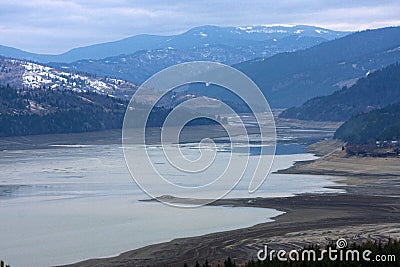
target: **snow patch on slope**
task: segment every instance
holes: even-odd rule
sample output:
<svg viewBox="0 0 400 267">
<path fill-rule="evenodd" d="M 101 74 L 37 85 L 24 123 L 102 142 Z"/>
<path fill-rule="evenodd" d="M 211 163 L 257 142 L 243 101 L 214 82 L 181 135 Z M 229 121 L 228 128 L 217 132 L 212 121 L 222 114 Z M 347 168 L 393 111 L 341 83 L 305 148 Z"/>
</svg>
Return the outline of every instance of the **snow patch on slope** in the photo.
<svg viewBox="0 0 400 267">
<path fill-rule="evenodd" d="M 19 87 L 24 88 L 28 90 L 49 89 L 54 90 L 70 90 L 78 92 L 94 92 L 100 94 L 125 98 L 129 98 L 137 88 L 135 84 L 119 79 L 84 75 L 79 73 L 69 72 L 65 68 L 59 69 L 54 68 L 40 64 L 35 63 L 22 60 L 10 59 L 0 59 L 1 65 L 5 66 L 14 71 L 14 72 L 10 74 L 15 79 L 15 76 L 21 82 L 13 85 Z"/>
</svg>

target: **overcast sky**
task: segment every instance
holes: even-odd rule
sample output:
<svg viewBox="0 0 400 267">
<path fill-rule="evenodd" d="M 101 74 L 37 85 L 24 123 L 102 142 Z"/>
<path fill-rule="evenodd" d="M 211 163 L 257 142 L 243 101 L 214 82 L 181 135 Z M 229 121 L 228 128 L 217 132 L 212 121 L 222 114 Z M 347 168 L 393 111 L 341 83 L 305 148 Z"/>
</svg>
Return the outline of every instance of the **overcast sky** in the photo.
<svg viewBox="0 0 400 267">
<path fill-rule="evenodd" d="M 358 30 L 395 25 L 400 25 L 400 0 L 383 0 L 379 1 L 363 0 L 337 0 L 321 1 L 311 0 L 307 1 L 297 0 L 178 0 L 71 0 L 0 0 L 0 44 L 14 47 L 37 53 L 60 53 L 76 47 L 115 40 L 134 35 L 144 33 L 168 35 L 182 32 L 192 27 L 207 24 L 225 26 L 267 25 L 272 24 L 303 24 L 320 26 L 337 30 Z"/>
</svg>

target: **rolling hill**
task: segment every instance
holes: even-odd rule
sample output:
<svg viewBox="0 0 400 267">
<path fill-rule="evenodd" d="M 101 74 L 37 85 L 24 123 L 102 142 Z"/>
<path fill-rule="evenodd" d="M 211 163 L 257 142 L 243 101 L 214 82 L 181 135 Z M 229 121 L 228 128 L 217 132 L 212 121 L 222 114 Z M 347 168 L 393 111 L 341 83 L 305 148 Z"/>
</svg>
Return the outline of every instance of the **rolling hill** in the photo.
<svg viewBox="0 0 400 267">
<path fill-rule="evenodd" d="M 59 69 L 28 61 L 9 58 L 0 57 L 0 85 L 9 85 L 10 87 L 28 90 L 40 89 L 65 90 L 70 90 L 80 92 L 94 92 L 103 95 L 125 99 L 130 99 L 137 88 L 135 84 L 123 80 L 86 74 L 75 72 L 71 72 L 65 69 Z"/>
<path fill-rule="evenodd" d="M 361 144 L 372 143 L 374 146 L 376 141 L 395 143 L 398 144 L 397 141 L 400 141 L 400 102 L 398 102 L 382 109 L 378 109 L 367 113 L 352 117 L 337 129 L 334 137 L 350 143 L 351 144 Z M 395 140 L 395 142 L 391 141 Z"/>
<path fill-rule="evenodd" d="M 365 77 L 358 80 L 354 85 L 349 88 L 345 87 L 327 96 L 317 97 L 310 100 L 298 107 L 294 107 L 281 112 L 280 117 L 285 118 L 292 118 L 304 120 L 325 121 L 345 121 L 355 115 L 368 112 L 372 110 L 381 108 L 400 100 L 400 64 L 397 63 L 372 73 Z"/>
<path fill-rule="evenodd" d="M 28 90 L 13 88 L 9 86 L 0 86 L 0 136 L 14 136 L 44 134 L 85 132 L 112 129 L 121 127 L 127 103 L 123 100 L 102 95 L 93 92 L 89 92 L 66 90 L 54 90 L 46 88 L 37 88 L 33 90 Z"/>
<path fill-rule="evenodd" d="M 52 68 L 48 66 L 22 60 L 7 58 L 0 58 L 0 136 L 16 136 L 38 134 L 85 132 L 119 128 L 121 127 L 128 100 L 137 88 L 134 84 L 125 81 L 103 77 L 98 77 Z"/>
</svg>

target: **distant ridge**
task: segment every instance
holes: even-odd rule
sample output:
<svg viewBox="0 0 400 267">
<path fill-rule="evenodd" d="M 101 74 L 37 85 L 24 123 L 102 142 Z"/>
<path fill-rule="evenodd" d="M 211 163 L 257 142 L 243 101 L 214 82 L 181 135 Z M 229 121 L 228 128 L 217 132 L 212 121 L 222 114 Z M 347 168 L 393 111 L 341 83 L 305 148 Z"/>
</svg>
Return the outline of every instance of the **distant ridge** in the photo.
<svg viewBox="0 0 400 267">
<path fill-rule="evenodd" d="M 257 26 L 235 27 L 202 26 L 193 28 L 181 34 L 168 36 L 164 36 L 143 34 L 130 37 L 116 41 L 97 44 L 73 49 L 60 55 L 48 55 L 31 53 L 10 47 L 0 45 L 0 55 L 3 56 L 32 60 L 43 63 L 54 62 L 61 62 L 68 63 L 79 60 L 88 59 L 99 59 L 126 54 L 132 54 L 141 50 L 164 49 L 169 47 L 173 47 L 177 49 L 189 49 L 195 47 L 206 45 L 250 46 L 262 46 L 264 41 L 275 40 L 279 40 L 291 36 L 297 36 L 306 37 L 313 41 L 314 45 L 321 42 L 341 37 L 349 33 L 345 32 L 334 31 L 318 27 L 300 25 L 291 27 L 277 26 Z"/>
</svg>

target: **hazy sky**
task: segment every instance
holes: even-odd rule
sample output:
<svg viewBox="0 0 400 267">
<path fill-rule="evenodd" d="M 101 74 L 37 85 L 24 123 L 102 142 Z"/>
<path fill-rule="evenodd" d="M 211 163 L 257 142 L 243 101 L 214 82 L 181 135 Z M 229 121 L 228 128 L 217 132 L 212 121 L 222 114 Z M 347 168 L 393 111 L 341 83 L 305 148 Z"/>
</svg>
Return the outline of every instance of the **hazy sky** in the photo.
<svg viewBox="0 0 400 267">
<path fill-rule="evenodd" d="M 383 0 L 379 1 L 363 0 L 327 0 L 321 1 L 311 0 L 307 1 L 289 0 L 143 0 L 44 0 L 0 0 L 0 44 L 15 47 L 33 52 L 50 53 L 60 53 L 75 47 L 115 40 L 142 33 L 160 34 L 165 35 L 179 33 L 195 26 L 208 24 L 226 26 L 265 25 L 270 24 L 303 24 L 320 26 L 338 30 L 358 30 L 382 27 L 392 25 L 400 25 L 400 0 Z"/>
</svg>

